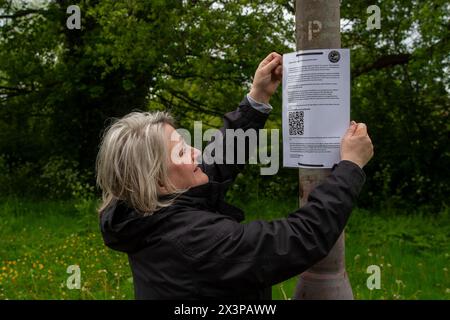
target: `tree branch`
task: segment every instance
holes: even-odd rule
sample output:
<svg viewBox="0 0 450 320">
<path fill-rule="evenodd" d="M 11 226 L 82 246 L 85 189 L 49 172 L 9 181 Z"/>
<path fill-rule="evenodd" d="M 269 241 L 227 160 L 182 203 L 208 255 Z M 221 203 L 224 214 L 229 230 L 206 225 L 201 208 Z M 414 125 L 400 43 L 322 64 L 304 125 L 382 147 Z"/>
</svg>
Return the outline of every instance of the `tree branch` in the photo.
<svg viewBox="0 0 450 320">
<path fill-rule="evenodd" d="M 169 75 L 177 79 L 199 78 L 201 79 L 213 81 L 231 81 L 235 82 L 237 81 L 241 81 L 243 80 L 239 77 L 208 77 L 203 75 L 192 73 L 186 73 L 184 74 L 172 72 L 165 72 Z"/>
<path fill-rule="evenodd" d="M 46 13 L 46 10 L 38 9 L 22 9 L 24 10 L 19 10 L 15 12 L 12 14 L 4 15 L 0 15 L 0 19 L 14 19 L 18 18 L 32 14 L 42 14 Z"/>
<path fill-rule="evenodd" d="M 32 90 L 28 90 L 23 88 L 11 87 L 4 86 L 0 86 L 0 90 L 5 90 L 19 92 L 27 93 L 32 92 Z"/>
<path fill-rule="evenodd" d="M 197 109 L 196 110 L 196 111 L 200 111 L 209 114 L 217 116 L 223 116 L 222 112 L 217 111 L 206 108 L 205 109 L 206 105 L 196 100 L 186 96 L 183 92 L 177 91 L 173 89 L 171 89 L 167 88 L 168 92 L 177 98 L 183 101 L 189 105 Z"/>
<path fill-rule="evenodd" d="M 404 65 L 409 63 L 413 57 L 414 51 L 412 54 L 408 53 L 393 54 L 379 57 L 377 60 L 368 66 L 360 68 L 352 73 L 352 78 L 355 78 L 361 75 L 369 72 L 373 70 L 379 70 L 397 65 Z M 425 48 L 425 52 L 431 56 L 433 55 L 436 50 L 439 50 L 447 44 L 450 38 L 450 33 L 447 33 L 447 35 L 432 45 L 427 48 Z M 450 31 L 450 23 L 446 26 Z"/>
<path fill-rule="evenodd" d="M 410 61 L 411 57 L 411 54 L 398 54 L 394 55 L 389 55 L 383 56 L 379 58 L 374 62 L 368 66 L 362 68 L 353 72 L 352 77 L 353 78 L 355 78 L 361 75 L 369 72 L 373 70 L 379 70 L 393 66 L 406 64 Z"/>
<path fill-rule="evenodd" d="M 286 2 L 281 4 L 288 12 L 294 15 L 295 15 L 295 5 L 296 1 L 294 0 L 293 5 L 291 5 L 292 0 L 288 0 L 290 1 L 286 1 Z"/>
<path fill-rule="evenodd" d="M 161 101 L 163 105 L 165 105 L 169 110 L 173 107 L 177 107 L 179 109 L 178 112 L 181 110 L 185 109 L 185 106 L 180 105 L 182 104 L 177 104 L 173 103 L 172 98 L 171 101 L 168 100 L 161 95 L 157 94 L 155 94 Z M 185 112 L 183 115 L 184 116 L 194 121 L 196 121 L 199 119 L 194 119 L 186 114 Z M 190 106 L 188 106 L 188 109 L 192 111 L 199 111 L 194 108 Z M 213 128 L 215 127 L 211 124 L 205 121 L 202 121 L 211 127 Z"/>
</svg>

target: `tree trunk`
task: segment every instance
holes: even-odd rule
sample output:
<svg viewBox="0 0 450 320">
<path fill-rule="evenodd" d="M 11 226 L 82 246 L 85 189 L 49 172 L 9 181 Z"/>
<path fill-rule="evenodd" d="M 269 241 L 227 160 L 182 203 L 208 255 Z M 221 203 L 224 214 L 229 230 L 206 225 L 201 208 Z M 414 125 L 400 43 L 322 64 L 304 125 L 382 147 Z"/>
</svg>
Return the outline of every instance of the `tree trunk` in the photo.
<svg viewBox="0 0 450 320">
<path fill-rule="evenodd" d="M 340 48 L 341 44 L 340 35 L 340 0 L 296 0 L 295 4 L 296 20 L 296 40 L 297 50 Z M 295 294 L 293 299 L 302 299 L 306 300 L 315 299 L 321 300 L 332 299 L 353 300 L 353 295 L 349 280 L 345 268 L 345 255 L 344 232 L 343 232 L 330 252 L 328 256 L 300 275 Z M 311 190 L 325 179 L 330 173 L 331 169 L 304 169 L 299 169 L 300 189 L 300 206 L 304 205 Z"/>
</svg>

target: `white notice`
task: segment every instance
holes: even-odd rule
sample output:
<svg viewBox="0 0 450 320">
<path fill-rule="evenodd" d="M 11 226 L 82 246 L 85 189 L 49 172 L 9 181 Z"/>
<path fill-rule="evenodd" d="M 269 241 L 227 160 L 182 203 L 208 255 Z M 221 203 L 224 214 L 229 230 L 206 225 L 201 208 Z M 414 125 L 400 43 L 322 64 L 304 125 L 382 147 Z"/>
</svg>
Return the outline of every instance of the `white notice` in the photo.
<svg viewBox="0 0 450 320">
<path fill-rule="evenodd" d="M 350 54 L 349 49 L 323 49 L 299 51 L 283 55 L 283 110 L 282 114 L 283 128 L 283 166 L 288 167 L 319 168 L 330 168 L 340 161 L 340 142 L 350 122 Z"/>
</svg>

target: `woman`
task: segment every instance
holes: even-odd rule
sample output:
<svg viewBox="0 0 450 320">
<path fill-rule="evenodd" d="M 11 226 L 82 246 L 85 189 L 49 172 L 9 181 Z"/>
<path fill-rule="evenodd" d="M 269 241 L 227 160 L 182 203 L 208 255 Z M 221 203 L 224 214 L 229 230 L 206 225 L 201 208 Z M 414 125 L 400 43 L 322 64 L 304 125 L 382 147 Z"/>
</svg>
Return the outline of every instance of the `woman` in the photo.
<svg viewBox="0 0 450 320">
<path fill-rule="evenodd" d="M 334 166 L 331 175 L 311 192 L 307 204 L 285 218 L 272 221 L 254 221 L 243 224 L 243 212 L 224 201 L 225 192 L 243 166 L 236 164 L 197 164 L 200 151 L 186 145 L 174 129 L 172 118 L 165 112 L 131 113 L 110 126 L 103 138 L 97 161 L 97 181 L 103 192 L 103 203 L 100 209 L 100 225 L 105 244 L 110 248 L 127 253 L 133 275 L 136 299 L 188 299 L 211 298 L 271 299 L 271 286 L 304 271 L 326 256 L 342 232 L 351 212 L 352 205 L 366 179 L 362 168 L 373 156 L 373 147 L 364 124 L 352 124 L 342 140 L 340 162 Z M 241 102 L 238 109 L 224 115 L 224 129 L 262 129 L 270 111 L 269 100 L 281 81 L 282 61 L 280 54 L 272 53 L 260 63 L 256 71 L 251 91 Z M 173 154 L 187 161 L 173 161 Z"/>
</svg>

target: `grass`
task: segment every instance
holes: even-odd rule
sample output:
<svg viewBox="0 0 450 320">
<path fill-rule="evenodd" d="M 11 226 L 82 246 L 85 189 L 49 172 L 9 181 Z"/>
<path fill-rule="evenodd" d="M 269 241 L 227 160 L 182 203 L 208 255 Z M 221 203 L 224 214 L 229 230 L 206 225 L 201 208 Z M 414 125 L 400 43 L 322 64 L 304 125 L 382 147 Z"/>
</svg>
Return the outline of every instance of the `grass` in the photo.
<svg viewBox="0 0 450 320">
<path fill-rule="evenodd" d="M 134 299 L 131 273 L 126 255 L 112 251 L 104 246 L 99 232 L 94 202 L 82 201 L 55 202 L 51 201 L 33 202 L 23 200 L 3 199 L 0 203 L 0 299 Z M 346 229 L 346 264 L 355 299 L 450 299 L 450 284 L 448 272 L 450 257 L 450 219 L 448 210 L 438 215 L 429 215 L 425 212 L 412 214 L 404 213 L 395 215 L 389 212 L 377 213 L 355 209 Z M 237 204 L 247 212 L 247 219 L 269 219 L 278 218 L 296 209 L 296 198 L 288 201 L 255 200 Z M 273 299 L 290 299 L 293 295 L 297 280 L 293 278 L 273 287 Z M 370 275 L 366 271 L 369 265 L 378 265 L 381 270 L 381 289 L 369 290 L 365 284 Z M 81 270 L 81 288 L 69 290 L 66 285 L 69 275 L 66 269 L 71 265 L 79 265 Z"/>
</svg>

